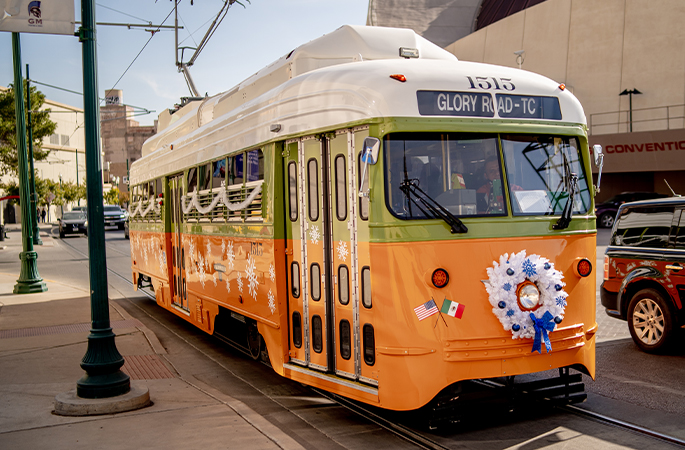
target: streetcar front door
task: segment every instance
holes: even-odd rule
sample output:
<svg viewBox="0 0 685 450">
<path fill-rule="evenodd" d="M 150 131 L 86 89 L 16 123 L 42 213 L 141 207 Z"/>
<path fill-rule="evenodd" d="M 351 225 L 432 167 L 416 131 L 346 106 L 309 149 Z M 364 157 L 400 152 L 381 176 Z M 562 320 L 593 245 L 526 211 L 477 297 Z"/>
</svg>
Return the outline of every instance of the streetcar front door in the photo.
<svg viewBox="0 0 685 450">
<path fill-rule="evenodd" d="M 330 336 L 331 312 L 330 274 L 326 267 L 330 259 L 330 228 L 327 161 L 325 138 L 310 137 L 286 143 L 285 157 L 288 224 L 287 228 L 289 244 L 288 254 L 289 286 L 289 307 L 291 358 L 292 362 L 325 372 L 333 370 L 334 362 L 330 346 L 332 342 Z"/>
<path fill-rule="evenodd" d="M 181 198 L 183 194 L 183 175 L 180 174 L 169 178 L 169 185 L 171 209 L 171 215 L 170 219 L 171 229 L 171 236 L 172 274 L 171 280 L 172 304 L 177 307 L 188 310 L 184 251 L 182 243 L 182 223 L 183 215 Z"/>
<path fill-rule="evenodd" d="M 324 136 L 306 138 L 286 142 L 284 153 L 287 233 L 288 244 L 287 257 L 289 294 L 288 299 L 291 361 L 310 368 L 337 374 L 348 379 L 366 381 L 370 379 L 368 359 L 364 357 L 362 322 L 372 322 L 370 300 L 365 301 L 364 288 L 369 289 L 368 274 L 368 197 L 360 200 L 358 183 L 360 179 L 357 149 L 368 134 L 368 129 L 343 130 Z M 360 255 L 359 248 L 360 239 L 364 242 Z"/>
</svg>

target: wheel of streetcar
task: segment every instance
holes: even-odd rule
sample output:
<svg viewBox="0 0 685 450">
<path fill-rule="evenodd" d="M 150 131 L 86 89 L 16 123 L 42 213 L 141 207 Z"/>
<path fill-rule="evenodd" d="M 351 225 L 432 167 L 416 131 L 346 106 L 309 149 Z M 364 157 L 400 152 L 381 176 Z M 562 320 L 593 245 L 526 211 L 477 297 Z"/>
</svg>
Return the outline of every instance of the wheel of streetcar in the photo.
<svg viewBox="0 0 685 450">
<path fill-rule="evenodd" d="M 646 352 L 657 352 L 662 349 L 667 345 L 673 331 L 673 320 L 671 312 L 668 306 L 659 292 L 653 289 L 643 289 L 635 294 L 631 300 L 628 309 L 627 319 L 630 333 L 634 341 L 640 349 Z"/>
<path fill-rule="evenodd" d="M 614 220 L 614 215 L 610 213 L 602 213 L 598 219 L 599 226 L 605 228 L 610 228 L 613 226 Z"/>
<path fill-rule="evenodd" d="M 251 356 L 254 360 L 258 360 L 260 358 L 262 339 L 260 334 L 259 334 L 256 322 L 252 321 L 247 323 L 247 345 Z"/>
</svg>

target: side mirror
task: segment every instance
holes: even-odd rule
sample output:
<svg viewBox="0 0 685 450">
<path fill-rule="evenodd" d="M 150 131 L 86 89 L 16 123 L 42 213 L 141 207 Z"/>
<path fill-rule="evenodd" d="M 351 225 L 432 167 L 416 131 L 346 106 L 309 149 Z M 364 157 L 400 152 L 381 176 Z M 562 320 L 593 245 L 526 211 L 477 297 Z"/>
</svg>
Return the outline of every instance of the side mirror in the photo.
<svg viewBox="0 0 685 450">
<path fill-rule="evenodd" d="M 604 154 L 603 153 L 602 146 L 596 143 L 593 147 L 593 152 L 595 164 L 598 168 L 598 175 L 597 184 L 595 190 L 595 194 L 600 192 L 601 176 L 602 175 L 603 163 Z"/>
<path fill-rule="evenodd" d="M 362 154 L 361 157 L 362 162 L 369 164 L 375 165 L 378 160 L 378 155 L 380 147 L 380 139 L 373 137 L 367 137 L 364 141 Z"/>
</svg>

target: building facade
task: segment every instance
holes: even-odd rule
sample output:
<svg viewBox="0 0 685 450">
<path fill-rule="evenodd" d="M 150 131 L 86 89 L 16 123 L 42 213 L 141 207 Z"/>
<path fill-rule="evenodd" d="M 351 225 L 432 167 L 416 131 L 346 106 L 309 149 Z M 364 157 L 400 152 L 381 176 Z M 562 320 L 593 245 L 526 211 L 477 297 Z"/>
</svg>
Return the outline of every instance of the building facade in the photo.
<svg viewBox="0 0 685 450">
<path fill-rule="evenodd" d="M 132 162 L 140 158 L 143 142 L 156 133 L 156 126 L 140 126 L 139 122 L 132 119 L 135 113 L 134 108 L 124 103 L 122 90 L 113 89 L 105 92 L 106 99 L 105 104 L 100 110 L 102 149 L 104 155 L 103 176 L 105 183 L 118 188 L 120 192 L 128 192 L 128 186 L 126 182 L 128 175 L 128 170 Z"/>
<path fill-rule="evenodd" d="M 463 60 L 515 67 L 541 74 L 566 85 L 582 103 L 587 117 L 590 145 L 602 144 L 605 152 L 605 162 L 598 202 L 623 191 L 654 191 L 667 194 L 671 192 L 664 180 L 678 193 L 685 194 L 685 51 L 685 29 L 681 25 L 685 19 L 685 2 L 677 0 L 547 0 L 540 2 L 520 0 L 484 0 L 475 2 L 478 10 L 471 24 L 472 32 L 443 47 Z M 427 1 L 417 0 L 403 3 L 406 10 L 413 4 L 420 8 L 429 3 L 436 8 L 441 4 L 446 12 L 460 0 Z M 392 26 L 415 27 L 409 22 L 395 20 Z M 478 18 L 483 25 L 486 15 L 491 24 L 479 28 Z M 422 24 L 414 29 L 419 33 L 430 24 Z M 377 8 L 374 12 L 379 23 L 381 11 Z M 380 5 L 381 0 L 374 0 L 373 4 Z M 439 42 L 425 33 L 426 38 Z"/>
</svg>

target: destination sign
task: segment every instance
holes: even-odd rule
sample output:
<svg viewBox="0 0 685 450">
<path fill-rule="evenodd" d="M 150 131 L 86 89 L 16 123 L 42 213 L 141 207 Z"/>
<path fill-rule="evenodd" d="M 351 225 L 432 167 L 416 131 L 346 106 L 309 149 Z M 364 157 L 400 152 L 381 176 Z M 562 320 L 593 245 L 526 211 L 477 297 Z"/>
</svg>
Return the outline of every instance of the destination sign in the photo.
<svg viewBox="0 0 685 450">
<path fill-rule="evenodd" d="M 502 94 L 495 94 L 496 109 L 498 116 L 502 118 L 546 119 L 553 120 L 561 120 L 562 118 L 559 101 L 557 97 L 533 96 Z"/>
<path fill-rule="evenodd" d="M 420 115 L 434 115 L 449 116 L 472 117 L 494 117 L 495 113 L 493 99 L 491 93 L 458 92 L 448 91 L 417 91 L 417 98 L 419 111 Z"/>
</svg>

